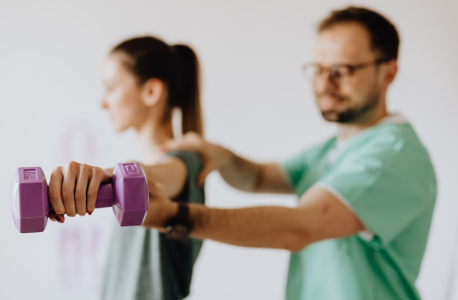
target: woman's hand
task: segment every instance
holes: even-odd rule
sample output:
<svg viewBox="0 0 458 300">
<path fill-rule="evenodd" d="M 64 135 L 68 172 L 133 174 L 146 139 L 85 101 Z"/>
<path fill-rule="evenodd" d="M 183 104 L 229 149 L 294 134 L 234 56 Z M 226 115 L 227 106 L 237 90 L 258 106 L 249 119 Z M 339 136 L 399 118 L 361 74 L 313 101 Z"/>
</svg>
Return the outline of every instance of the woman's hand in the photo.
<svg viewBox="0 0 458 300">
<path fill-rule="evenodd" d="M 78 163 L 73 161 L 62 167 L 58 167 L 54 169 L 51 175 L 49 186 L 49 198 L 55 212 L 51 211 L 49 217 L 52 221 L 56 221 L 63 223 L 65 220 L 64 213 L 73 218 L 77 214 L 83 216 L 87 213 L 91 214 L 94 210 L 97 196 L 100 184 L 111 180 L 112 169 L 107 169 L 107 173 L 100 168 Z"/>
<path fill-rule="evenodd" d="M 218 145 L 207 142 L 198 134 L 194 132 L 189 132 L 184 135 L 182 139 L 170 141 L 160 149 L 165 152 L 171 151 L 188 150 L 194 151 L 201 155 L 204 166 L 198 177 L 198 185 L 203 185 L 204 182 L 207 175 L 214 170 L 222 167 L 226 164 L 230 162 L 233 155 L 230 151 Z"/>
</svg>

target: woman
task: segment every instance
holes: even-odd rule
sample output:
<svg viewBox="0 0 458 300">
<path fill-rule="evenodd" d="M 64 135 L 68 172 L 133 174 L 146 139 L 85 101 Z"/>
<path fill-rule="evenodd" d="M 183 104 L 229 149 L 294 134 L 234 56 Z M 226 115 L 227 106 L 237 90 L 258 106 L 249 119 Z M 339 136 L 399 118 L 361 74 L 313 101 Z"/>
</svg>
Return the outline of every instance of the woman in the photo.
<svg viewBox="0 0 458 300">
<path fill-rule="evenodd" d="M 109 111 L 115 130 L 122 131 L 132 127 L 137 131 L 143 169 L 148 176 L 163 184 L 165 194 L 177 201 L 204 203 L 204 187 L 196 185 L 196 178 L 201 166 L 200 158 L 193 152 L 180 152 L 168 153 L 165 157 L 159 150 L 160 146 L 173 139 L 172 112 L 177 109 L 181 111 L 182 119 L 182 133 L 193 131 L 202 133 L 202 127 L 199 92 L 199 67 L 196 55 L 189 47 L 182 45 L 170 46 L 155 37 L 141 37 L 124 41 L 112 50 L 103 68 L 105 91 L 102 107 Z M 104 278 L 102 299 L 116 300 L 141 299 L 183 299 L 188 295 L 193 266 L 203 242 L 190 239 L 182 241 L 169 239 L 157 230 L 140 227 L 122 227 L 117 226 L 114 230 Z M 90 214 L 95 210 L 96 195 L 100 183 L 109 181 L 112 170 L 103 171 L 99 168 L 71 162 L 67 166 L 56 168 L 52 174 L 49 187 L 50 200 L 57 214 L 51 214 L 50 219 L 63 223 L 65 219 L 64 214 L 70 216 Z M 148 211 L 146 219 L 153 218 L 157 220 L 158 211 Z"/>
</svg>

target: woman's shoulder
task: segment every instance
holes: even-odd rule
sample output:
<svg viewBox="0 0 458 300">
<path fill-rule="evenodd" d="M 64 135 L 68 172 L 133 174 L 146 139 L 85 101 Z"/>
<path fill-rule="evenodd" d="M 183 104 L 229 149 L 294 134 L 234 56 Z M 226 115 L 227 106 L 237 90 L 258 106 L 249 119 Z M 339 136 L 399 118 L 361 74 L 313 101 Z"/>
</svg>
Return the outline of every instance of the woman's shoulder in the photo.
<svg viewBox="0 0 458 300">
<path fill-rule="evenodd" d="M 172 151 L 165 154 L 165 157 L 175 157 L 180 159 L 186 164 L 189 169 L 190 165 L 192 167 L 200 167 L 202 164 L 201 158 L 198 153 L 190 150 L 181 150 L 179 151 Z"/>
<path fill-rule="evenodd" d="M 172 151 L 165 154 L 165 157 L 174 157 L 179 159 L 183 161 L 186 166 L 188 174 L 188 177 L 192 178 L 196 178 L 203 165 L 202 160 L 199 154 L 196 152 L 188 150 L 181 150 L 179 151 Z"/>
</svg>

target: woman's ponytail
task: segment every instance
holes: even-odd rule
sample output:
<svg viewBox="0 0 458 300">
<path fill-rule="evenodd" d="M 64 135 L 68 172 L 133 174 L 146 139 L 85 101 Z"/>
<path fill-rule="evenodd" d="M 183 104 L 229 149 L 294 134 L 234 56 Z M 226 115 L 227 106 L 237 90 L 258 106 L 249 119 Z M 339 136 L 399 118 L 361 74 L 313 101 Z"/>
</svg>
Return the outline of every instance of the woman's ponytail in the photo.
<svg viewBox="0 0 458 300">
<path fill-rule="evenodd" d="M 183 134 L 192 131 L 196 132 L 201 135 L 203 135 L 203 125 L 200 98 L 200 68 L 198 59 L 194 51 L 189 47 L 185 45 L 176 45 L 172 47 L 177 59 L 176 86 L 175 87 L 174 96 L 171 102 L 173 106 L 179 107 L 182 112 L 182 130 Z"/>
</svg>

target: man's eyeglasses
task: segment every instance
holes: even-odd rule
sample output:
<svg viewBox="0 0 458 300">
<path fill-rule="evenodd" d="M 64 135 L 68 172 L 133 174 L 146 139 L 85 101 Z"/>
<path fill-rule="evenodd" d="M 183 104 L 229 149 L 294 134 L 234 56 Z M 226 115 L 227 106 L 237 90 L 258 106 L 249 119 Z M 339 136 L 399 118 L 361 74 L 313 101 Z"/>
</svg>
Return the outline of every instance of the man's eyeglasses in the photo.
<svg viewBox="0 0 458 300">
<path fill-rule="evenodd" d="M 362 63 L 354 65 L 342 64 L 337 64 L 326 67 L 320 65 L 315 63 L 311 63 L 303 65 L 301 69 L 305 77 L 313 81 L 320 77 L 325 73 L 328 72 L 330 79 L 335 81 L 337 83 L 345 83 L 351 78 L 355 71 L 371 66 L 375 65 L 376 66 L 391 60 L 392 59 L 382 58 L 376 60 Z"/>
</svg>

